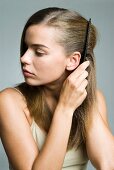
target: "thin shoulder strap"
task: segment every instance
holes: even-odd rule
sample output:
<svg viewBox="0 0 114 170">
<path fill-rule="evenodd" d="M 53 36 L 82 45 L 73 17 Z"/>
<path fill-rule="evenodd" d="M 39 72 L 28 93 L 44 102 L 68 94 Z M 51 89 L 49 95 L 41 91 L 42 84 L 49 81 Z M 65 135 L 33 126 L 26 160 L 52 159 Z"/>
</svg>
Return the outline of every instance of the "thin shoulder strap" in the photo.
<svg viewBox="0 0 114 170">
<path fill-rule="evenodd" d="M 15 87 L 10 87 L 15 90 L 22 96 L 25 101 L 26 101 L 25 98 L 25 97 L 21 91 L 17 88 Z"/>
<path fill-rule="evenodd" d="M 12 88 L 22 95 L 23 96 L 22 92 L 18 89 L 16 87 L 12 87 Z"/>
</svg>

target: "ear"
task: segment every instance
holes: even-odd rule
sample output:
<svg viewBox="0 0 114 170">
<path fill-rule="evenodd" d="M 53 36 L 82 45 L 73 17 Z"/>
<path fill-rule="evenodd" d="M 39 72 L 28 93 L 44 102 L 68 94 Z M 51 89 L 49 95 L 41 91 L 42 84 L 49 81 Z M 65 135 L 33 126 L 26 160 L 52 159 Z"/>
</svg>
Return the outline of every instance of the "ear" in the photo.
<svg viewBox="0 0 114 170">
<path fill-rule="evenodd" d="M 81 56 L 80 52 L 77 51 L 72 54 L 73 55 L 68 56 L 67 61 L 66 70 L 71 71 L 75 69 L 76 69 L 80 62 Z"/>
</svg>

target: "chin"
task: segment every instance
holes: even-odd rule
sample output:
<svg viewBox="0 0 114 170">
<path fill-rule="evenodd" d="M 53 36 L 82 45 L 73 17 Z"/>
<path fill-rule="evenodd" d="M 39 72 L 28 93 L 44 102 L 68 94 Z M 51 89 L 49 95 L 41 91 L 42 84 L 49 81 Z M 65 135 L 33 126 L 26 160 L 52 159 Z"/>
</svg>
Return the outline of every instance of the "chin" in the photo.
<svg viewBox="0 0 114 170">
<path fill-rule="evenodd" d="M 28 85 L 33 86 L 37 86 L 44 85 L 40 82 L 37 82 L 32 80 L 25 79 L 25 81 Z"/>
<path fill-rule="evenodd" d="M 64 79 L 61 75 L 61 77 L 54 79 L 56 78 L 52 79 L 48 79 L 42 80 L 41 79 L 39 80 L 37 79 L 25 78 L 25 82 L 29 85 L 34 86 L 39 86 L 44 85 L 48 86 L 53 85 L 58 85 L 58 84 L 62 85 L 60 84 L 64 82 Z"/>
</svg>

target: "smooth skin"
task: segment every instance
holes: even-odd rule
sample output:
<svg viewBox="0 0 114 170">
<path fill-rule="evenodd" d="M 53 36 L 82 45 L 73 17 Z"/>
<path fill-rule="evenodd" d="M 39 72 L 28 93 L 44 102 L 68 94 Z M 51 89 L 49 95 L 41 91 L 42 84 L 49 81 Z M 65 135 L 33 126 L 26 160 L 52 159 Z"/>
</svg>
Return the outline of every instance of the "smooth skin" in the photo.
<svg viewBox="0 0 114 170">
<path fill-rule="evenodd" d="M 48 104 L 53 113 L 53 117 L 50 129 L 48 134 L 44 145 L 41 151 L 39 153 L 38 147 L 35 142 L 32 135 L 30 127 L 32 123 L 33 119 L 30 115 L 29 111 L 26 104 L 25 98 L 19 92 L 12 88 L 8 88 L 4 90 L 0 93 L 0 136 L 2 140 L 5 150 L 14 170 L 61 170 L 66 152 L 70 131 L 72 120 L 73 113 L 75 109 L 82 104 L 87 95 L 86 88 L 88 83 L 86 79 L 88 75 L 86 69 L 89 65 L 89 61 L 85 62 L 79 66 L 80 58 L 81 57 L 79 52 L 75 52 L 71 55 L 66 57 L 64 50 L 55 40 L 55 35 L 57 35 L 57 31 L 52 28 L 47 27 L 43 25 L 35 25 L 30 27 L 29 27 L 26 33 L 25 40 L 28 47 L 27 51 L 21 58 L 21 62 L 23 65 L 23 69 L 28 71 L 32 73 L 31 75 L 25 76 L 25 80 L 28 84 L 35 85 L 45 85 L 45 96 Z M 95 167 L 99 170 L 114 170 L 114 138 L 108 126 L 106 105 L 104 97 L 100 91 L 97 91 L 97 103 L 94 107 L 90 114 L 91 121 L 86 132 L 87 138 L 86 143 L 86 147 L 88 156 Z M 73 71 L 69 76 L 68 71 Z"/>
</svg>

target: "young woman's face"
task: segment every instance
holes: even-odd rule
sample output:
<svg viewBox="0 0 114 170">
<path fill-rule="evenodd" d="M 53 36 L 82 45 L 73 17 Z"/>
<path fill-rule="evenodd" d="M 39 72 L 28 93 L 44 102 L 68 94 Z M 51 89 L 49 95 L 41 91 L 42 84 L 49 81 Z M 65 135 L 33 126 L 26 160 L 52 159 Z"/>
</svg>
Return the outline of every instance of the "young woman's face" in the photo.
<svg viewBox="0 0 114 170">
<path fill-rule="evenodd" d="M 46 26 L 40 25 L 34 25 L 32 26 L 31 26 L 27 29 L 25 37 L 25 42 L 27 46 L 27 50 L 23 56 L 21 57 L 21 61 L 23 70 L 23 74 L 27 83 L 34 86 L 38 85 L 42 85 L 49 84 L 59 79 L 64 76 L 65 72 L 67 58 L 64 51 L 64 48 L 61 46 L 56 42 L 57 32 L 54 28 Z"/>
</svg>

